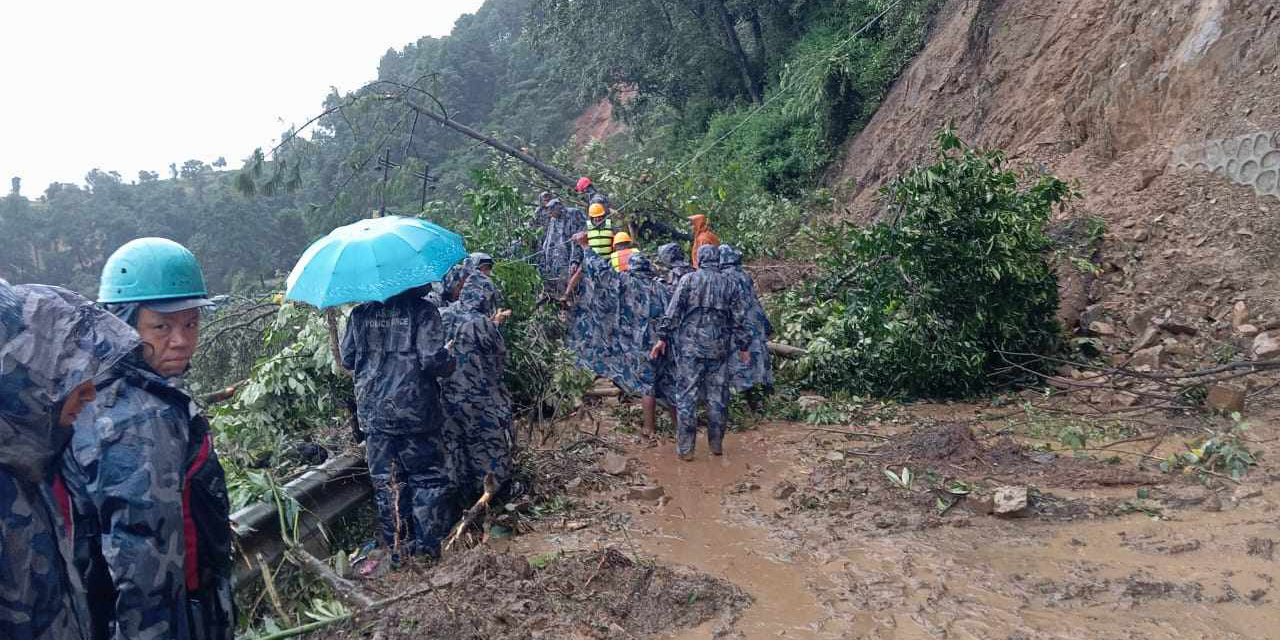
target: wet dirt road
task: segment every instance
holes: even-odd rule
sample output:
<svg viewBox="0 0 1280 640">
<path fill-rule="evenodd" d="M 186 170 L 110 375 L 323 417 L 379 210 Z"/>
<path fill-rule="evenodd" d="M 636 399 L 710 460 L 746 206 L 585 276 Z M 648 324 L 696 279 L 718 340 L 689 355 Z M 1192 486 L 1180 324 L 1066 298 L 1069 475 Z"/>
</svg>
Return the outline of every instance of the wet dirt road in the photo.
<svg viewBox="0 0 1280 640">
<path fill-rule="evenodd" d="M 1274 580 L 1280 576 L 1280 514 L 1268 491 L 1248 491 L 1205 502 L 1194 486 L 1186 508 L 1106 517 L 1085 516 L 1066 522 L 1005 519 L 956 511 L 938 526 L 915 527 L 887 518 L 885 524 L 867 525 L 873 511 L 801 511 L 774 497 L 773 489 L 783 480 L 805 478 L 816 463 L 812 433 L 802 427 L 779 424 L 728 437 L 724 458 L 709 457 L 702 445 L 694 462 L 677 461 L 669 444 L 633 447 L 628 453 L 645 482 L 663 487 L 669 502 L 631 501 L 616 493 L 616 510 L 631 515 L 624 534 L 593 531 L 525 536 L 518 545 L 533 550 L 595 548 L 607 542 L 726 578 L 752 594 L 756 601 L 735 623 L 719 620 L 671 636 L 678 640 L 717 638 L 1051 639 L 1280 639 L 1280 606 Z M 1082 502 L 1133 497 L 1133 488 L 1054 493 Z"/>
</svg>

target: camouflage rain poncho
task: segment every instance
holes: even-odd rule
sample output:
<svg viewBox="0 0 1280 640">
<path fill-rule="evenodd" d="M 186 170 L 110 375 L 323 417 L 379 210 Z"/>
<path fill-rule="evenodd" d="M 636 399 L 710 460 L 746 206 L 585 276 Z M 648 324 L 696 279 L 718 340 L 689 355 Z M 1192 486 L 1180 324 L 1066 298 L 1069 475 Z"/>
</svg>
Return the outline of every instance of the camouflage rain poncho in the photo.
<svg viewBox="0 0 1280 640">
<path fill-rule="evenodd" d="M 231 585 L 231 538 L 229 505 L 224 472 L 212 445 L 209 425 L 177 378 L 165 378 L 152 371 L 137 352 L 97 379 L 98 398 L 81 412 L 63 467 L 75 514 L 75 560 L 89 593 L 95 636 L 125 639 L 231 640 L 236 623 Z M 109 307 L 132 324 L 140 306 L 135 303 Z"/>
<path fill-rule="evenodd" d="M 130 327 L 78 295 L 60 288 L 37 285 L 12 286 L 0 279 L 0 637 L 9 640 L 87 640 L 90 636 L 90 617 L 82 582 L 71 564 L 72 546 L 64 505 L 58 504 L 67 498 L 60 481 L 55 481 L 59 458 L 73 429 L 58 424 L 62 404 L 73 389 L 105 370 L 138 346 L 138 336 Z"/>
<path fill-rule="evenodd" d="M 741 297 L 744 302 L 746 316 L 743 322 L 752 335 L 749 347 L 750 362 L 744 365 L 738 358 L 730 358 L 731 388 L 741 391 L 758 386 L 771 387 L 774 382 L 767 340 L 773 335 L 773 328 L 758 298 L 752 278 L 741 266 L 741 252 L 730 246 L 720 246 L 720 263 L 722 273 L 737 285 Z"/>
<path fill-rule="evenodd" d="M 680 247 L 677 243 L 667 243 L 658 248 L 658 260 L 668 270 L 663 280 L 672 290 L 683 276 L 694 271 L 692 265 L 684 258 L 684 254 Z"/>
<path fill-rule="evenodd" d="M 539 270 L 546 289 L 557 296 L 564 291 L 572 271 L 574 250 L 576 246 L 572 241 L 573 235 L 586 230 L 586 215 L 581 209 L 565 207 L 556 199 L 543 210 L 547 213 L 545 232 L 538 262 Z M 553 210 L 557 215 L 549 215 Z"/>
<path fill-rule="evenodd" d="M 506 347 L 501 333 L 490 317 L 496 309 L 487 298 L 464 296 L 460 301 L 444 309 L 442 318 L 447 339 L 452 341 L 452 352 L 456 365 L 453 372 L 441 382 L 447 437 L 456 444 L 453 461 L 458 471 L 457 475 L 462 501 L 467 502 L 479 491 L 486 473 L 493 473 L 501 486 L 513 473 L 512 457 L 514 445 L 512 401 L 503 382 Z"/>
<path fill-rule="evenodd" d="M 657 330 L 670 297 L 667 287 L 655 278 L 651 263 L 644 256 L 637 254 L 631 257 L 629 271 L 617 275 L 620 281 L 620 313 L 618 333 L 622 367 L 621 375 L 615 382 L 626 391 L 643 395 L 652 395 L 670 403 L 670 374 L 674 362 L 669 352 L 656 361 L 649 359 L 649 352 L 657 340 Z"/>
<path fill-rule="evenodd" d="M 729 359 L 750 345 L 750 333 L 743 324 L 745 313 L 738 285 L 720 272 L 718 246 L 706 245 L 699 248 L 698 259 L 701 268 L 683 277 L 672 295 L 659 328 L 659 335 L 674 352 L 673 393 L 677 414 L 677 447 L 680 454 L 692 453 L 696 441 L 697 407 L 701 401 L 707 404 L 709 446 L 713 452 L 719 453 L 726 426 L 729 397 Z"/>
<path fill-rule="evenodd" d="M 573 306 L 569 310 L 569 326 L 565 344 L 576 354 L 579 365 L 602 377 L 616 380 L 622 374 L 618 358 L 621 351 L 617 337 L 620 310 L 619 279 L 609 262 L 591 251 L 579 252 L 583 275 L 574 294 Z"/>
</svg>

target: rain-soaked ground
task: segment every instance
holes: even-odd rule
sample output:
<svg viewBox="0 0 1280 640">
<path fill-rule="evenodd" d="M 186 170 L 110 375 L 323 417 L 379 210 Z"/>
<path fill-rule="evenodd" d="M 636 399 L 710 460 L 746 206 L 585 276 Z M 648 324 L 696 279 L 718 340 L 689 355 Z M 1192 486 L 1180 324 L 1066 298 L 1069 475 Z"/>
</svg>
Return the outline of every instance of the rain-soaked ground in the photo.
<svg viewBox="0 0 1280 640">
<path fill-rule="evenodd" d="M 323 635 L 344 638 L 472 638 L 873 639 L 1280 639 L 1280 563 L 1275 458 L 1280 457 L 1274 413 L 1250 417 L 1249 445 L 1263 456 L 1240 485 L 1224 477 L 1161 472 L 1156 461 L 1198 437 L 1191 423 L 1176 431 L 1157 419 L 1137 432 L 1108 436 L 1088 453 L 1044 446 L 1045 429 L 1020 429 L 1016 411 L 991 419 L 991 407 L 958 405 L 897 408 L 892 417 L 850 417 L 841 424 L 822 427 L 770 422 L 728 437 L 723 458 L 707 455 L 704 441 L 692 463 L 676 459 L 670 439 L 655 440 L 616 430 L 610 419 L 563 425 L 559 437 L 534 455 L 534 473 L 542 478 L 537 501 L 559 505 L 514 539 L 490 539 L 477 549 L 449 554 L 439 566 L 410 566 L 375 583 L 380 597 L 427 588 L 426 594 L 389 607 L 384 616 Z M 1000 487 L 1026 488 L 1026 507 L 1002 516 L 991 495 Z"/>
<path fill-rule="evenodd" d="M 745 609 L 731 607 L 696 627 L 656 636 L 681 639 L 726 638 L 1220 639 L 1280 637 L 1278 520 L 1270 466 L 1256 466 L 1243 484 L 1137 468 L 1151 442 L 1143 441 L 1081 459 L 1070 454 L 1046 454 L 1009 439 L 987 435 L 979 424 L 939 423 L 936 409 L 923 426 L 908 421 L 884 432 L 894 441 L 820 431 L 801 425 L 772 423 L 729 437 L 723 458 L 707 456 L 704 445 L 693 462 L 677 461 L 669 444 L 624 436 L 631 484 L 662 487 L 662 498 L 621 487 L 600 497 L 613 504 L 612 525 L 536 532 L 506 543 L 509 550 L 531 556 L 552 551 L 579 552 L 610 547 L 667 564 L 687 566 L 738 586 L 755 600 Z M 1013 517 L 996 516 L 981 493 L 1005 485 L 1030 486 L 1030 506 Z M 915 468 L 911 489 L 893 484 L 882 469 Z M 1265 441 L 1276 430 L 1270 421 L 1255 421 L 1252 437 Z M 1154 454 L 1177 449 L 1187 437 L 1172 434 Z M 973 491 L 964 497 L 929 487 L 956 486 Z M 948 408 L 940 413 L 951 418 L 972 408 Z"/>
</svg>

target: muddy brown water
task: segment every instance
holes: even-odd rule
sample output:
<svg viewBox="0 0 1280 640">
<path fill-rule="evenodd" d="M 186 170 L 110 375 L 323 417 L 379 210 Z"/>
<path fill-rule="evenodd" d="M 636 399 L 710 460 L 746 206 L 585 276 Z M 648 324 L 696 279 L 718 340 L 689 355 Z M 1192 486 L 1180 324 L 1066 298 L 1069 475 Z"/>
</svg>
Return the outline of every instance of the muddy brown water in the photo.
<svg viewBox="0 0 1280 640">
<path fill-rule="evenodd" d="M 1144 513 L 1061 523 L 962 515 L 942 527 L 865 534 L 843 514 L 796 512 L 770 493 L 781 480 L 803 476 L 814 462 L 809 431 L 793 425 L 772 425 L 744 434 L 730 434 L 723 458 L 708 457 L 703 446 L 692 463 L 676 460 L 670 444 L 634 446 L 628 453 L 648 482 L 662 486 L 670 500 L 663 505 L 626 501 L 621 491 L 611 496 L 630 518 L 625 533 L 590 530 L 568 533 L 538 533 L 513 541 L 513 549 L 529 553 L 597 548 L 610 542 L 668 563 L 687 565 L 734 582 L 755 597 L 755 603 L 734 622 L 719 620 L 672 635 L 673 640 L 718 638 L 1051 639 L 1280 639 L 1280 594 L 1274 582 L 1280 575 L 1280 554 L 1265 554 L 1280 536 L 1278 512 L 1269 491 L 1211 512 L 1198 505 L 1166 512 L 1158 519 Z M 1054 493 L 1078 500 L 1099 500 L 1134 495 L 1131 488 Z"/>
</svg>

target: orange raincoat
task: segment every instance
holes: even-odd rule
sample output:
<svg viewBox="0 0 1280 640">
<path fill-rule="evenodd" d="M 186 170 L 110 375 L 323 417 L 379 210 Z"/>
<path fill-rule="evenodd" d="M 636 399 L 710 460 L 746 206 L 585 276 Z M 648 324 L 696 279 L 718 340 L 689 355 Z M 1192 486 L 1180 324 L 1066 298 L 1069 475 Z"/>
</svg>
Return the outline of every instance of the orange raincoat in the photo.
<svg viewBox="0 0 1280 640">
<path fill-rule="evenodd" d="M 709 229 L 705 215 L 699 214 L 687 217 L 692 226 L 693 238 L 691 250 L 691 259 L 690 261 L 695 270 L 698 266 L 697 257 L 698 249 L 702 246 L 706 245 L 717 246 L 721 244 L 717 235 Z"/>
</svg>

